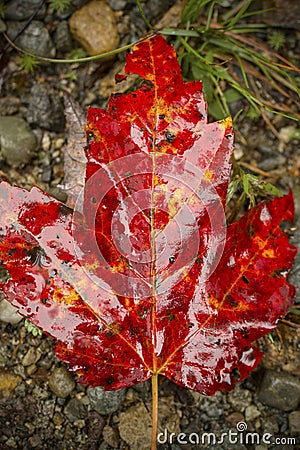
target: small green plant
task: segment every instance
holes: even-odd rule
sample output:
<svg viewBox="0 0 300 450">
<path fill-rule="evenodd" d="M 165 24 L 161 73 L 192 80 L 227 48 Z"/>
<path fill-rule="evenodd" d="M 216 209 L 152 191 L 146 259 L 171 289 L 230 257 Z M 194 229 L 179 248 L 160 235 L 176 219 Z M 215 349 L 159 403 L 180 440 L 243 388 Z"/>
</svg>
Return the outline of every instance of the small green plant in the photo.
<svg viewBox="0 0 300 450">
<path fill-rule="evenodd" d="M 73 0 L 49 0 L 50 5 L 53 9 L 59 13 L 61 13 L 63 12 L 71 5 L 72 1 Z"/>
<path fill-rule="evenodd" d="M 25 53 L 20 56 L 19 65 L 20 70 L 24 70 L 25 73 L 29 73 L 33 74 L 36 69 L 40 64 L 39 60 L 32 55 L 30 55 L 26 53 Z"/>
<path fill-rule="evenodd" d="M 40 329 L 27 319 L 25 319 L 25 324 L 24 322 L 25 328 L 29 334 L 30 333 L 34 336 L 41 336 L 43 332 Z"/>
<path fill-rule="evenodd" d="M 279 30 L 274 30 L 269 34 L 268 39 L 268 43 L 270 47 L 277 51 L 283 47 L 286 41 L 285 36 L 283 32 Z"/>
<path fill-rule="evenodd" d="M 235 159 L 233 157 L 233 168 L 227 194 L 227 206 L 233 198 L 235 198 L 234 205 L 231 209 L 229 220 L 230 221 L 237 217 L 245 209 L 254 207 L 257 204 L 263 199 L 267 199 L 269 200 L 275 197 L 280 197 L 283 195 L 279 189 L 272 184 L 265 181 L 256 176 L 251 173 L 245 172 Z"/>
<path fill-rule="evenodd" d="M 228 12 L 224 13 L 219 1 L 211 0 L 188 0 L 182 14 L 182 24 L 185 29 L 164 29 L 161 33 L 176 36 L 175 46 L 179 54 L 184 75 L 186 79 L 203 81 L 204 90 L 209 106 L 209 112 L 212 117 L 218 119 L 226 117 L 230 112 L 229 104 L 236 99 L 244 99 L 252 111 L 259 115 L 263 109 L 275 112 L 296 119 L 300 117 L 297 112 L 299 108 L 298 100 L 300 83 L 295 75 L 300 69 L 279 55 L 275 54 L 271 48 L 267 46 L 267 27 L 263 24 L 248 22 L 251 16 L 258 15 L 267 10 L 249 11 L 251 0 L 241 2 Z M 272 91 L 276 91 L 291 102 L 292 106 L 276 103 L 269 100 L 273 98 Z M 277 34 L 272 36 L 272 46 L 275 50 L 283 44 L 284 35 Z M 260 40 L 257 35 L 265 33 L 266 37 L 265 41 Z M 257 82 L 264 86 L 263 92 L 259 92 Z M 236 93 L 234 98 L 232 90 Z M 252 38 L 251 34 L 256 36 Z"/>
</svg>

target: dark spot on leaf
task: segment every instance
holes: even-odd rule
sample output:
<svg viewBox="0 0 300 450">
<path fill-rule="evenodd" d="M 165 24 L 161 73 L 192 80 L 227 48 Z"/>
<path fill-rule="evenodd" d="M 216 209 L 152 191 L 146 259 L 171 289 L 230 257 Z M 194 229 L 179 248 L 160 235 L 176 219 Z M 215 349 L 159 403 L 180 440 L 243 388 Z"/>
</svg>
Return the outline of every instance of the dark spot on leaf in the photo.
<svg viewBox="0 0 300 450">
<path fill-rule="evenodd" d="M 92 197 L 91 200 L 91 202 L 95 204 L 96 202 L 97 204 L 97 201 L 95 197 Z"/>
<path fill-rule="evenodd" d="M 233 299 L 230 300 L 230 305 L 236 308 L 237 306 L 238 308 L 238 302 Z"/>
<path fill-rule="evenodd" d="M 50 273 L 49 275 L 51 279 L 52 278 L 57 274 L 57 270 L 55 269 L 53 269 Z"/>
<path fill-rule="evenodd" d="M 239 369 L 237 368 L 233 368 L 230 374 L 232 379 L 235 380 L 239 380 L 241 375 L 240 374 Z"/>
<path fill-rule="evenodd" d="M 243 338 L 248 339 L 249 335 L 249 333 L 245 330 L 241 330 L 240 333 Z"/>
<path fill-rule="evenodd" d="M 88 366 L 85 365 L 83 368 L 85 373 L 88 373 L 89 369 L 88 370 Z"/>
<path fill-rule="evenodd" d="M 113 384 L 114 380 L 115 379 L 111 376 L 106 379 L 106 383 L 109 385 Z"/>
<path fill-rule="evenodd" d="M 160 118 L 161 120 L 165 118 L 165 114 L 160 114 L 159 116 L 159 120 Z"/>
<path fill-rule="evenodd" d="M 105 332 L 106 336 L 110 338 L 114 336 L 114 332 L 110 330 L 108 330 Z"/>
<path fill-rule="evenodd" d="M 247 284 L 249 284 L 249 280 L 247 279 L 245 275 L 243 275 L 242 278 L 243 282 Z"/>
<path fill-rule="evenodd" d="M 252 227 L 251 223 L 247 229 L 247 233 L 250 238 L 252 238 L 254 236 L 255 232 L 253 226 Z"/>
<path fill-rule="evenodd" d="M 173 321 L 175 317 L 174 314 L 169 314 L 168 316 L 168 320 L 169 322 Z"/>
<path fill-rule="evenodd" d="M 169 259 L 170 264 L 173 264 L 175 261 L 175 257 L 173 256 L 172 255 Z"/>
<path fill-rule="evenodd" d="M 176 136 L 174 134 L 167 130 L 165 133 L 166 141 L 169 143 L 173 143 L 174 139 L 175 141 Z"/>
<path fill-rule="evenodd" d="M 95 139 L 95 136 L 93 132 L 89 131 L 87 134 L 87 142 L 88 144 L 93 140 Z"/>
<path fill-rule="evenodd" d="M 226 137 L 225 138 L 229 140 L 230 139 L 232 138 L 232 134 L 228 134 L 224 136 Z"/>
</svg>

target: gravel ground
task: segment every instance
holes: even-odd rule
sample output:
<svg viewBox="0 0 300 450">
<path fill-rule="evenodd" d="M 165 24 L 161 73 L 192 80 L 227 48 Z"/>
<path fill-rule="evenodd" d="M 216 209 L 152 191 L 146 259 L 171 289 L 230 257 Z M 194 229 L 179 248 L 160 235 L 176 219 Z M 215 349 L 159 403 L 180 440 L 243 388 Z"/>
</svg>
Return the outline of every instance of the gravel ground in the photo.
<svg viewBox="0 0 300 450">
<path fill-rule="evenodd" d="M 3 301 L 0 305 L 0 449 L 49 449 L 70 450 L 149 449 L 151 387 L 149 381 L 125 390 L 105 393 L 101 388 L 90 389 L 76 382 L 76 377 L 53 355 L 54 341 L 44 334 L 36 337 L 26 331 L 24 323 Z M 229 393 L 218 393 L 212 397 L 206 397 L 178 386 L 165 379 L 160 379 L 160 422 L 159 449 L 203 448 L 220 450 L 265 449 L 300 449 L 300 383 L 299 333 L 296 328 L 281 323 L 276 331 L 257 342 L 265 354 L 263 361 L 251 376 Z M 88 105 L 105 107 L 108 97 L 114 86 L 114 75 L 124 63 L 124 53 L 113 60 L 81 65 L 77 63 L 66 65 L 44 64 L 38 67 L 33 74 L 26 74 L 20 67 L 20 56 L 8 47 L 1 74 L 2 94 L 0 101 L 0 174 L 11 182 L 26 188 L 37 185 L 62 201 L 66 201 L 66 194 L 61 188 L 64 177 L 64 154 L 68 137 L 68 131 L 64 117 L 63 92 L 67 92 L 86 110 Z M 285 118 L 269 115 L 269 119 L 280 134 L 280 141 L 262 119 L 252 120 L 246 117 L 236 128 L 236 158 L 269 173 L 271 182 L 284 189 L 293 188 L 298 213 L 300 209 L 299 169 L 300 165 L 299 132 L 297 137 L 297 124 Z M 78 43 L 70 32 L 70 16 L 88 2 L 76 0 L 69 11 L 58 15 L 45 2 L 27 30 L 20 34 L 17 44 L 46 54 L 64 58 L 81 47 Z M 106 19 L 102 24 L 102 40 L 90 43 L 97 51 L 111 45 L 124 45 L 139 38 L 146 30 L 133 1 L 111 0 L 107 4 Z M 36 9 L 39 1 L 12 1 L 6 2 L 7 14 L 1 27 L 5 26 L 9 35 L 13 36 Z M 149 20 L 156 23 L 163 18 L 167 24 L 180 21 L 175 9 L 174 15 L 164 16 L 174 2 L 147 1 L 144 9 Z M 296 245 L 300 243 L 298 214 L 291 241 Z M 299 262 L 296 262 L 290 281 L 299 286 Z M 295 42 L 300 40 L 299 30 L 289 31 Z M 106 36 L 105 29 L 112 26 L 111 34 Z M 218 442 L 213 442 L 213 436 L 205 433 L 214 433 Z M 288 316 L 288 320 L 295 322 L 297 318 Z M 172 433 L 177 436 L 183 432 L 178 442 Z M 294 443 L 289 443 L 288 438 L 296 439 Z M 295 302 L 300 302 L 299 293 Z M 241 433 L 243 426 L 248 429 Z"/>
</svg>

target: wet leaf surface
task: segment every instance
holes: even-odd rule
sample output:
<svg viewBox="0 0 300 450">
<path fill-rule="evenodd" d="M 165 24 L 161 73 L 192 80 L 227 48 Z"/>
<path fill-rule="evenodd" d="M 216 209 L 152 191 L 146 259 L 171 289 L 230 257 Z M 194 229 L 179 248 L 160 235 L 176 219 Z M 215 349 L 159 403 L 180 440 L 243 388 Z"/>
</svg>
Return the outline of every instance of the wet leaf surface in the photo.
<svg viewBox="0 0 300 450">
<path fill-rule="evenodd" d="M 256 367 L 263 355 L 251 342 L 275 328 L 279 318 L 285 316 L 294 296 L 294 288 L 285 280 L 296 252 L 280 228 L 282 220 L 292 221 L 294 213 L 292 194 L 256 206 L 237 222 L 226 227 L 224 210 L 231 167 L 230 159 L 233 149 L 233 133 L 230 119 L 208 124 L 201 82 L 183 82 L 174 51 L 160 35 L 139 43 L 127 57 L 125 72 L 139 75 L 145 81 L 137 91 L 111 97 L 107 111 L 96 108 L 89 109 L 86 129 L 89 142 L 86 152 L 87 163 L 84 195 L 79 197 L 73 211 L 37 188 L 27 191 L 4 182 L 0 184 L 0 208 L 1 226 L 0 259 L 11 278 L 0 286 L 8 300 L 36 325 L 58 340 L 56 354 L 80 375 L 80 381 L 93 386 L 101 385 L 108 389 L 119 389 L 145 380 L 158 373 L 167 377 L 179 384 L 209 395 L 220 389 L 230 389 Z"/>
</svg>

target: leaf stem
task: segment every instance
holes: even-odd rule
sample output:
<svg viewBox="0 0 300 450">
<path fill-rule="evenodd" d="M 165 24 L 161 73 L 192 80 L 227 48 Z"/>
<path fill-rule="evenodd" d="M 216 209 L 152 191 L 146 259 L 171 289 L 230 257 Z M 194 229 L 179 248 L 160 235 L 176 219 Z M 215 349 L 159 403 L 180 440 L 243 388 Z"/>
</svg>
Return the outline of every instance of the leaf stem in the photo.
<svg viewBox="0 0 300 450">
<path fill-rule="evenodd" d="M 3 34 L 8 43 L 19 52 L 31 56 L 36 59 L 48 62 L 59 63 L 80 63 L 94 61 L 120 53 L 129 49 L 135 45 L 142 40 L 132 43 L 126 45 L 110 51 L 100 54 L 82 58 L 63 59 L 43 57 L 24 50 L 19 47 L 8 37 L 6 33 Z"/>
<path fill-rule="evenodd" d="M 154 29 L 153 28 L 152 26 L 146 17 L 143 10 L 141 5 L 140 0 L 136 0 L 136 4 L 139 11 L 144 22 L 149 29 L 150 30 Z"/>
<path fill-rule="evenodd" d="M 152 375 L 152 380 L 151 378 L 152 384 L 152 435 L 151 446 L 151 450 L 156 450 L 157 435 L 158 419 L 158 374 L 156 373 Z"/>
</svg>

